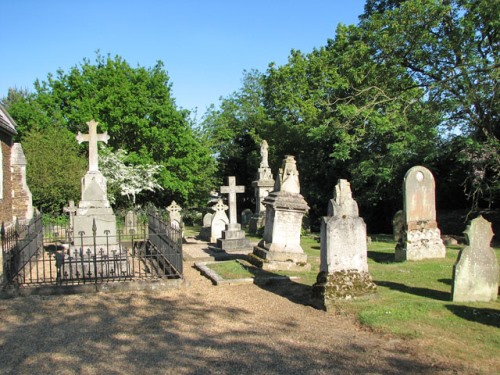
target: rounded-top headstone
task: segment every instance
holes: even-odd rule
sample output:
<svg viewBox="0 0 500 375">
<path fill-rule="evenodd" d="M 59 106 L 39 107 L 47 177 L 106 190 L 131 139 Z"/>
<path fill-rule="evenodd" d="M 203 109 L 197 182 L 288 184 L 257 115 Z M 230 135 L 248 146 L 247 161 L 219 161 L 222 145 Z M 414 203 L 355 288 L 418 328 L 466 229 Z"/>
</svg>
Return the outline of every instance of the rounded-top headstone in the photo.
<svg viewBox="0 0 500 375">
<path fill-rule="evenodd" d="M 426 168 L 422 166 L 413 166 L 406 174 L 404 180 L 404 209 L 406 216 L 406 222 L 410 228 L 414 224 L 421 222 L 436 221 L 435 196 L 435 182 L 432 173 Z"/>
</svg>

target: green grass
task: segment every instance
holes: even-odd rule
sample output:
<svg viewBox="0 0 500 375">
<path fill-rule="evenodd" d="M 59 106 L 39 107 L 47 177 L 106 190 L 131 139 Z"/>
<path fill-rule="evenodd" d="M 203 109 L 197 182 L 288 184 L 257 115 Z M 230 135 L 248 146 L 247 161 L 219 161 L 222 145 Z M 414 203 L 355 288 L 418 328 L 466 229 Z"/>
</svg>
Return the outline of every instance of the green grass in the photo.
<svg viewBox="0 0 500 375">
<path fill-rule="evenodd" d="M 500 349 L 500 300 L 487 303 L 455 303 L 451 301 L 451 288 L 453 267 L 462 246 L 448 246 L 446 258 L 409 262 L 394 262 L 394 252 L 395 244 L 390 235 L 375 235 L 368 247 L 368 258 L 369 271 L 378 287 L 377 294 L 351 301 L 341 301 L 336 304 L 337 312 L 351 314 L 357 317 L 360 323 L 376 331 L 393 334 L 405 338 L 416 338 L 423 341 L 430 351 L 440 355 L 455 358 L 466 363 L 478 363 L 487 372 L 499 365 L 498 356 Z M 282 272 L 278 274 L 300 277 L 299 283 L 311 285 L 315 282 L 319 269 L 320 247 L 317 234 L 302 236 L 301 243 L 313 268 L 308 272 Z M 234 272 L 235 277 L 250 277 L 254 274 L 235 262 L 231 262 L 233 269 L 229 271 L 221 270 L 223 278 L 231 278 L 230 272 Z M 500 249 L 496 247 L 497 261 L 500 261 Z"/>
</svg>

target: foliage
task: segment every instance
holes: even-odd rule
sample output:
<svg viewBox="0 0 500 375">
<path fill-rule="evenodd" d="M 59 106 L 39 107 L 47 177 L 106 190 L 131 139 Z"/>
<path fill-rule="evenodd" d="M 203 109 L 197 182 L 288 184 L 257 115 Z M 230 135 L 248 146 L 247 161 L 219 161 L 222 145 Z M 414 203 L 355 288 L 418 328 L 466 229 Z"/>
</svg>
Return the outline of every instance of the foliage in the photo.
<svg viewBox="0 0 500 375">
<path fill-rule="evenodd" d="M 174 197 L 179 201 L 192 203 L 204 200 L 214 183 L 215 164 L 208 148 L 204 146 L 197 132 L 190 127 L 189 111 L 176 109 L 175 101 L 171 96 L 171 84 L 161 62 L 148 69 L 141 67 L 133 68 L 120 57 L 104 57 L 98 53 L 95 62 L 85 59 L 80 65 L 72 67 L 68 72 L 59 69 L 55 75 L 49 74 L 46 81 L 35 81 L 35 93 L 19 97 L 15 92 L 7 99 L 9 112 L 17 122 L 21 140 L 32 128 L 43 129 L 53 123 L 57 123 L 74 133 L 78 131 L 85 133 L 89 132 L 85 123 L 93 119 L 99 122 L 100 131 L 108 131 L 110 137 L 109 146 L 115 150 L 121 149 L 127 151 L 127 162 L 136 165 L 162 165 L 158 181 L 164 190 L 149 194 L 147 198 L 154 201 L 160 201 Z"/>
<path fill-rule="evenodd" d="M 115 204 L 120 196 L 126 196 L 129 201 L 126 207 L 133 207 L 136 202 L 136 196 L 145 191 L 152 191 L 161 190 L 162 188 L 157 181 L 157 176 L 161 169 L 161 165 L 153 165 L 149 164 L 145 165 L 127 163 L 127 152 L 121 149 L 114 151 L 106 147 L 100 147 L 99 156 L 99 166 L 107 180 L 108 196 L 110 203 Z"/>
<path fill-rule="evenodd" d="M 79 153 L 79 148 L 73 134 L 62 126 L 53 125 L 40 130 L 33 129 L 24 134 L 22 143 L 27 162 L 27 182 L 33 196 L 33 205 L 48 213 L 60 212 L 63 206 L 70 200 L 79 201 L 81 187 L 80 182 L 86 170 L 87 162 Z"/>
</svg>

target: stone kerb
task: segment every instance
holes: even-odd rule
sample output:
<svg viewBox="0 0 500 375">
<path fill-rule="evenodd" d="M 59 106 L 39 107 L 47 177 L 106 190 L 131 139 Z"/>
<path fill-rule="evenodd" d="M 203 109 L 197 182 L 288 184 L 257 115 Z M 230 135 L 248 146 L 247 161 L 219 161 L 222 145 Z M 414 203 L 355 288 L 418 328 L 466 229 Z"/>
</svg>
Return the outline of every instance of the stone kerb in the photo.
<svg viewBox="0 0 500 375">
<path fill-rule="evenodd" d="M 436 220 L 435 195 L 435 183 L 433 175 L 427 168 L 420 166 L 414 166 L 405 175 L 403 186 L 404 200 L 404 230 L 399 242 L 396 246 L 395 257 L 395 261 L 418 260 L 445 257 L 446 252 Z"/>
<path fill-rule="evenodd" d="M 453 269 L 452 292 L 452 300 L 456 302 L 496 301 L 498 296 L 498 290 L 499 268 L 495 252 L 490 246 L 493 235 L 492 224 L 480 216 L 473 220 L 464 232 L 468 241 L 468 246 L 461 250 Z"/>
<path fill-rule="evenodd" d="M 263 201 L 266 211 L 266 219 L 263 240 L 254 248 L 253 253 L 255 264 L 267 270 L 303 270 L 310 269 L 310 264 L 307 263 L 307 257 L 300 244 L 300 236 L 303 216 L 308 211 L 309 207 L 300 192 L 300 187 L 296 163 L 293 156 L 288 156 L 283 160 L 283 165 L 276 179 L 275 188 Z"/>
<path fill-rule="evenodd" d="M 312 302 L 314 306 L 328 310 L 332 302 L 339 299 L 350 299 L 374 292 L 377 288 L 368 272 L 367 245 L 367 236 L 366 225 L 363 219 L 359 217 L 357 203 L 352 197 L 350 186 L 347 180 L 340 179 L 335 188 L 334 198 L 329 203 L 329 216 L 323 217 L 321 228 L 321 254 L 320 271 L 317 277 L 317 281 L 313 286 Z"/>
</svg>

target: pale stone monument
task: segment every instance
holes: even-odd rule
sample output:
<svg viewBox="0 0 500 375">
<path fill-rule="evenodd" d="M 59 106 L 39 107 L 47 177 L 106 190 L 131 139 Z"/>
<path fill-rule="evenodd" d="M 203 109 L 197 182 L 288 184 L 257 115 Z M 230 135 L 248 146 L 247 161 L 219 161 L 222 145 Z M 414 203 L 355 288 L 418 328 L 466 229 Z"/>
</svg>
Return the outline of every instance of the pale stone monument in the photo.
<svg viewBox="0 0 500 375">
<path fill-rule="evenodd" d="M 88 171 L 82 179 L 81 185 L 82 194 L 74 220 L 74 229 L 75 245 L 92 246 L 95 244 L 99 246 L 104 245 L 109 245 L 112 247 L 117 247 L 116 228 L 116 219 L 107 197 L 107 190 L 106 179 L 99 170 L 98 165 L 98 151 L 97 142 L 100 141 L 107 143 L 109 136 L 106 131 L 104 134 L 97 134 L 97 127 L 98 123 L 93 120 L 87 123 L 89 130 L 89 134 L 81 134 L 80 131 L 76 137 L 79 143 L 85 142 L 89 142 L 89 167 Z"/>
<path fill-rule="evenodd" d="M 328 216 L 323 217 L 321 224 L 321 244 L 320 271 L 317 277 L 317 281 L 313 286 L 313 292 L 312 301 L 315 306 L 327 310 L 333 301 L 341 299 L 350 299 L 376 291 L 376 286 L 368 272 L 367 251 L 367 235 L 366 226 L 363 219 L 359 216 L 357 203 L 352 197 L 350 185 L 347 180 L 340 179 L 335 188 L 334 198 L 329 201 Z"/>
<path fill-rule="evenodd" d="M 432 258 L 444 258 L 446 252 L 436 220 L 435 197 L 435 184 L 433 175 L 427 168 L 420 166 L 414 166 L 405 175 L 403 188 L 404 198 L 404 229 L 403 234 L 399 242 L 396 246 L 395 257 L 395 261 L 418 260 Z"/>
<path fill-rule="evenodd" d="M 237 187 L 234 175 L 233 176 L 228 177 L 228 186 L 221 186 L 220 190 L 222 194 L 228 194 L 229 208 L 229 223 L 226 229 L 222 232 L 221 237 L 217 239 L 217 246 L 227 252 L 244 250 L 249 248 L 249 244 L 245 237 L 245 232 L 241 229 L 241 225 L 237 221 L 237 211 L 236 194 L 245 192 L 245 187 L 241 185 Z"/>
<path fill-rule="evenodd" d="M 264 198 L 268 196 L 269 192 L 273 190 L 275 182 L 272 176 L 272 173 L 268 163 L 268 145 L 264 139 L 261 144 L 261 162 L 258 171 L 257 180 L 251 183 L 255 190 L 255 195 L 256 205 L 254 214 L 250 220 L 249 225 L 249 233 L 256 233 L 258 229 L 265 225 L 266 209 L 263 203 Z"/>
<path fill-rule="evenodd" d="M 68 237 L 71 243 L 72 240 L 73 242 L 74 236 L 74 217 L 77 211 L 77 207 L 75 205 L 73 200 L 69 200 L 68 205 L 68 206 L 63 207 L 63 211 L 69 214 L 70 218 L 70 228 L 68 232 Z"/>
<path fill-rule="evenodd" d="M 225 211 L 228 209 L 228 206 L 224 204 L 222 199 L 219 199 L 216 204 L 211 208 L 215 212 L 212 218 L 211 227 L 210 243 L 216 243 L 218 239 L 222 237 L 222 233 L 226 228 L 229 223 L 229 219 Z"/>
<path fill-rule="evenodd" d="M 180 213 L 183 209 L 174 201 L 172 201 L 170 205 L 166 209 L 169 213 L 169 217 L 170 225 L 172 228 L 180 230 L 182 227 L 182 218 Z"/>
<path fill-rule="evenodd" d="M 464 233 L 468 241 L 468 246 L 461 250 L 457 260 L 453 268 L 452 293 L 452 300 L 456 302 L 496 301 L 498 296 L 499 268 L 495 252 L 490 245 L 493 235 L 492 224 L 480 216 L 472 221 Z"/>
<path fill-rule="evenodd" d="M 311 268 L 307 262 L 307 257 L 300 244 L 300 238 L 303 216 L 308 211 L 309 207 L 300 192 L 299 174 L 294 156 L 287 156 L 284 160 L 276 180 L 274 191 L 269 194 L 263 201 L 266 211 L 266 220 L 263 239 L 253 250 L 253 261 L 264 269 L 269 270 L 306 270 Z"/>
<path fill-rule="evenodd" d="M 89 142 L 89 168 L 81 182 L 82 189 L 80 202 L 73 218 L 73 242 L 61 265 L 60 275 L 65 274 L 69 279 L 92 278 L 102 276 L 124 276 L 130 274 L 130 268 L 128 263 L 126 251 L 122 249 L 118 241 L 116 229 L 116 218 L 107 197 L 106 179 L 99 170 L 98 166 L 97 141 L 107 142 L 109 138 L 106 131 L 103 135 L 97 133 L 97 123 L 93 120 L 87 123 L 89 127 L 89 134 L 83 134 L 79 132 L 76 138 L 79 142 Z M 73 209 L 71 201 L 67 211 L 72 215 Z"/>
</svg>

